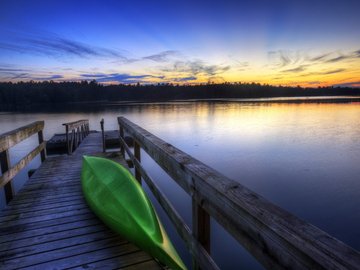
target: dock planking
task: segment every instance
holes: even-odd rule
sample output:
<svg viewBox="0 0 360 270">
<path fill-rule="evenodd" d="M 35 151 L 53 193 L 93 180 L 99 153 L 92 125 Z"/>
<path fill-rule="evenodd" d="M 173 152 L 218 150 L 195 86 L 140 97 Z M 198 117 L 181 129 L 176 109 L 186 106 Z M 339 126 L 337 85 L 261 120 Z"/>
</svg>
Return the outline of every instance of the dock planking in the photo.
<svg viewBox="0 0 360 270">
<path fill-rule="evenodd" d="M 90 133 L 72 155 L 50 157 L 45 160 L 10 203 L 0 213 L 0 269 L 66 269 L 70 268 L 79 269 L 162 269 L 160 265 L 149 255 L 110 230 L 91 212 L 82 196 L 80 174 L 83 155 L 108 155 L 102 153 L 102 144 L 101 133 Z M 112 154 L 109 158 L 115 159 L 119 162 L 126 165 L 125 161 L 119 156 Z"/>
</svg>

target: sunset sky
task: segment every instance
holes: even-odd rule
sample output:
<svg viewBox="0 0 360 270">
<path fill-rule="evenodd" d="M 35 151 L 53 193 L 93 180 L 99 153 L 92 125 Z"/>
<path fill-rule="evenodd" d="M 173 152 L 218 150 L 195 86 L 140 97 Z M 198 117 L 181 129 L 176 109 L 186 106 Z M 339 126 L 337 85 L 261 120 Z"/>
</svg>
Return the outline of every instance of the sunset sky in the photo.
<svg viewBox="0 0 360 270">
<path fill-rule="evenodd" d="M 310 0 L 198 1 L 76 1 L 0 0 L 0 81 L 55 80 L 96 80 L 102 83 L 137 83 L 168 82 L 179 83 L 224 82 L 254 82 L 281 85 L 321 86 L 326 85 L 360 86 L 360 0 Z"/>
</svg>

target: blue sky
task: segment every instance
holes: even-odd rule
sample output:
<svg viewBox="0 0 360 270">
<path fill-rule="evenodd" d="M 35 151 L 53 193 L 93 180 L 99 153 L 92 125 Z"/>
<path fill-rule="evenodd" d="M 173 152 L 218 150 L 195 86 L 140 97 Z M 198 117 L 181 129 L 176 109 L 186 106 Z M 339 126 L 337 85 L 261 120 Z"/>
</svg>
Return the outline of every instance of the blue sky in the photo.
<svg viewBox="0 0 360 270">
<path fill-rule="evenodd" d="M 48 1 L 2 0 L 0 4 L 0 81 L 39 80 L 69 80 L 96 79 L 102 83 L 165 82 L 188 83 L 234 81 L 295 85 L 357 85 L 360 79 L 360 1 L 326 1 L 322 0 L 304 1 L 255 0 L 249 1 Z"/>
</svg>

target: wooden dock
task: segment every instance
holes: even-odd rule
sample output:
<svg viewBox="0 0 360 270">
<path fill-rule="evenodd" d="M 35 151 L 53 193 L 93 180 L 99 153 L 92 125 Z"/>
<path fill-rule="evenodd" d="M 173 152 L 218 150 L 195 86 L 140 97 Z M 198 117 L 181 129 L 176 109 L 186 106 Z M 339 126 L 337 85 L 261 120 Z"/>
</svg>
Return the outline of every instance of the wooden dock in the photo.
<svg viewBox="0 0 360 270">
<path fill-rule="evenodd" d="M 69 268 L 82 269 L 161 269 L 160 265 L 149 255 L 121 237 L 111 232 L 89 209 L 84 200 L 81 189 L 80 172 L 83 155 L 99 155 L 102 151 L 102 142 L 101 133 L 90 133 L 82 142 L 72 155 L 50 157 L 45 160 L 5 209 L 0 212 L 0 269 L 65 269 Z M 117 156 L 118 161 L 122 158 Z"/>
<path fill-rule="evenodd" d="M 317 269 L 346 269 L 360 270 L 360 253 L 327 233 L 273 204 L 234 180 L 230 179 L 123 117 L 118 117 L 119 130 L 120 152 L 106 153 L 106 140 L 102 122 L 102 132 L 90 133 L 88 120 L 65 123 L 67 155 L 46 158 L 43 136 L 44 121 L 38 121 L 10 132 L 0 135 L 0 163 L 1 167 L 0 188 L 4 188 L 7 206 L 0 214 L 0 269 L 66 269 L 70 268 L 85 269 L 161 269 L 161 265 L 147 254 L 123 238 L 112 233 L 88 208 L 83 198 L 81 190 L 80 172 L 83 155 L 105 156 L 125 165 L 130 164 L 134 167 L 135 177 L 140 184 L 144 181 L 173 224 L 177 232 L 184 242 L 193 259 L 193 269 L 220 269 L 211 255 L 211 218 L 218 222 L 237 242 L 245 248 L 267 269 L 294 269 L 298 270 Z M 141 163 L 141 150 L 145 151 L 189 196 L 191 200 L 192 224 L 190 228 Z M 14 196 L 11 181 L 18 172 L 22 169 L 38 154 L 43 162 L 18 194 Z M 40 144 L 16 164 L 11 167 L 8 150 L 13 146 L 36 133 Z"/>
</svg>

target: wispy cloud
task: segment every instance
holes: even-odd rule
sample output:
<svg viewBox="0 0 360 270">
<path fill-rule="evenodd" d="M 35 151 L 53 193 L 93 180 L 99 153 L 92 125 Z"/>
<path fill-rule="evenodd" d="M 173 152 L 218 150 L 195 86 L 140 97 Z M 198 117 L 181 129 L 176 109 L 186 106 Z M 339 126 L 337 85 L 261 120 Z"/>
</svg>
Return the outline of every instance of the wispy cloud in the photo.
<svg viewBox="0 0 360 270">
<path fill-rule="evenodd" d="M 29 70 L 17 68 L 4 68 L 0 67 L 0 72 L 8 72 L 6 73 L 13 72 L 20 72 L 27 71 Z"/>
<path fill-rule="evenodd" d="M 281 68 L 289 66 L 300 63 L 303 57 L 303 56 L 300 52 L 294 51 L 279 50 L 277 51 L 269 51 L 268 54 L 269 59 L 273 64 L 279 68 Z"/>
<path fill-rule="evenodd" d="M 14 51 L 20 53 L 27 53 L 38 54 L 55 57 L 62 56 L 69 56 L 85 58 L 93 57 L 114 58 L 127 61 L 127 57 L 119 51 L 106 48 L 98 47 L 57 36 L 58 35 L 52 34 L 43 35 L 41 36 L 28 34 L 23 36 L 18 37 L 14 37 L 13 39 L 6 42 L 0 42 L 0 49 Z"/>
<path fill-rule="evenodd" d="M 169 57 L 181 55 L 180 54 L 178 51 L 172 50 L 168 50 L 166 51 L 165 51 L 155 54 L 143 57 L 140 59 L 147 60 L 151 60 L 155 62 L 165 62 L 169 61 Z"/>
<path fill-rule="evenodd" d="M 313 57 L 308 60 L 311 62 L 316 62 L 321 61 L 325 59 L 330 55 L 332 54 L 330 53 L 326 53 L 324 54 L 323 54 Z"/>
<path fill-rule="evenodd" d="M 347 69 L 341 68 L 340 69 L 328 70 L 329 71 L 320 72 L 317 74 L 324 75 L 333 74 L 342 72 L 346 70 Z"/>
<path fill-rule="evenodd" d="M 146 74 L 138 75 L 134 75 L 123 73 L 117 73 L 105 74 L 102 73 L 98 74 L 81 74 L 80 76 L 85 79 L 96 79 L 97 82 L 104 83 L 108 82 L 129 83 L 134 83 L 141 82 L 145 83 L 149 82 L 153 79 L 163 79 L 166 77 L 162 76 L 157 76 Z"/>
<path fill-rule="evenodd" d="M 288 73 L 299 73 L 305 71 L 307 67 L 307 65 L 301 65 L 297 67 L 284 70 L 281 72 Z"/>
<path fill-rule="evenodd" d="M 189 74 L 193 76 L 195 76 L 201 74 L 208 76 L 213 76 L 219 74 L 221 74 L 227 71 L 231 68 L 229 65 L 209 65 L 199 60 L 195 60 L 197 61 L 177 61 L 170 67 L 162 68 L 162 71 L 169 72 L 182 73 Z"/>
<path fill-rule="evenodd" d="M 37 80 L 51 80 L 62 79 L 65 77 L 62 75 L 52 75 L 50 76 L 39 77 L 35 77 L 32 79 Z"/>
<path fill-rule="evenodd" d="M 344 68 L 340 68 L 338 69 L 333 69 L 321 71 L 315 72 L 311 72 L 303 74 L 300 76 L 307 77 L 305 76 L 318 75 L 327 75 L 339 73 L 346 71 L 346 69 Z"/>
<path fill-rule="evenodd" d="M 341 55 L 327 60 L 324 62 L 329 63 L 333 63 L 342 61 L 347 59 L 352 58 L 351 55 Z"/>
<path fill-rule="evenodd" d="M 184 82 L 193 81 L 197 80 L 197 77 L 193 76 L 189 76 L 191 77 L 187 77 L 175 78 L 174 81 L 179 82 Z"/>
<path fill-rule="evenodd" d="M 336 87 L 338 86 L 343 87 L 360 87 L 360 81 L 356 81 L 352 82 L 346 82 L 338 84 L 333 85 Z"/>
</svg>

